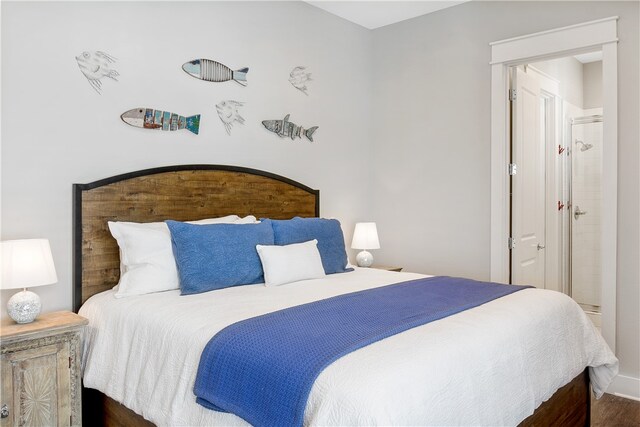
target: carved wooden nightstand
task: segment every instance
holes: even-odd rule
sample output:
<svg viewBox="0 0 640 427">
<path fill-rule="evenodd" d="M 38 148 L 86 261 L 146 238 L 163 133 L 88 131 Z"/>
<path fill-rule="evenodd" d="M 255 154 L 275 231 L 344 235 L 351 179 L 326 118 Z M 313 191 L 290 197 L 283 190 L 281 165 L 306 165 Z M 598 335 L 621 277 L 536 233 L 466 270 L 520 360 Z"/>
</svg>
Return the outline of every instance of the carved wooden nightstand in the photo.
<svg viewBox="0 0 640 427">
<path fill-rule="evenodd" d="M 81 353 L 81 331 L 88 321 L 79 315 L 65 311 L 42 314 L 33 322 L 28 324 L 17 324 L 10 319 L 3 321 L 0 330 L 2 393 L 0 427 L 24 425 L 53 426 L 78 426 L 82 425 L 81 414 L 81 382 L 80 375 Z"/>
<path fill-rule="evenodd" d="M 379 269 L 384 270 L 396 272 L 401 272 L 403 268 L 403 267 L 390 266 L 376 265 L 372 265 L 371 268 Z"/>
</svg>

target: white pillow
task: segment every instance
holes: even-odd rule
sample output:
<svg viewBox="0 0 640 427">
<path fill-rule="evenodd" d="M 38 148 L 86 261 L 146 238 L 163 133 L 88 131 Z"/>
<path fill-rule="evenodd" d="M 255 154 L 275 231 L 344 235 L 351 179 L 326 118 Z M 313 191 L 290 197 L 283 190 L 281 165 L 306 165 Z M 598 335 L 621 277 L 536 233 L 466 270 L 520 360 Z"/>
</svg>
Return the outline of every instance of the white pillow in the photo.
<svg viewBox="0 0 640 427">
<path fill-rule="evenodd" d="M 256 245 L 256 249 L 260 258 L 263 267 L 265 282 L 265 286 L 276 286 L 302 280 L 320 278 L 324 277 L 325 273 L 320 254 L 317 248 L 317 241 L 316 239 L 302 243 L 299 243 L 281 246 L 275 245 Z"/>
<path fill-rule="evenodd" d="M 248 216 L 243 217 L 236 220 L 231 223 L 236 224 L 247 224 L 260 223 L 260 221 L 256 219 L 256 217 L 252 215 L 248 215 Z M 207 221 L 211 221 L 214 219 L 206 219 L 204 220 L 187 222 L 187 223 L 194 224 L 198 224 L 202 225 L 216 223 L 224 223 L 220 221 L 212 222 L 204 222 Z M 231 216 L 235 216 L 237 215 L 233 215 Z M 225 218 L 227 217 L 222 217 Z"/>
<path fill-rule="evenodd" d="M 111 233 L 118 243 L 120 251 L 120 280 L 116 288 L 115 298 L 179 289 L 179 280 L 172 248 L 171 236 L 167 225 L 163 222 L 144 223 L 122 222 L 115 222 L 109 221 L 108 225 Z M 253 215 L 241 218 L 235 214 L 223 217 L 188 222 L 194 224 L 232 223 L 237 224 L 252 223 L 257 220 Z"/>
</svg>

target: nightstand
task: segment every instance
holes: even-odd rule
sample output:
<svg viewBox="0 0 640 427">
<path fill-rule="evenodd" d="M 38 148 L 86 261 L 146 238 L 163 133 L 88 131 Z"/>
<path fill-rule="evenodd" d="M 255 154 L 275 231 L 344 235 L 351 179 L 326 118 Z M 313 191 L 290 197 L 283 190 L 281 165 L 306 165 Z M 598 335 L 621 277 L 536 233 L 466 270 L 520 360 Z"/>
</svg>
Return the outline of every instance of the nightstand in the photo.
<svg viewBox="0 0 640 427">
<path fill-rule="evenodd" d="M 81 382 L 80 375 L 81 353 L 81 331 L 88 321 L 79 315 L 66 311 L 42 314 L 32 323 L 24 324 L 17 324 L 10 319 L 2 322 L 0 330 L 2 393 L 0 427 L 24 425 L 55 426 L 78 426 L 82 425 L 81 414 Z"/>
<path fill-rule="evenodd" d="M 403 267 L 386 266 L 380 265 L 373 265 L 369 268 L 372 268 L 390 271 L 397 272 L 401 272 L 403 268 Z"/>
</svg>

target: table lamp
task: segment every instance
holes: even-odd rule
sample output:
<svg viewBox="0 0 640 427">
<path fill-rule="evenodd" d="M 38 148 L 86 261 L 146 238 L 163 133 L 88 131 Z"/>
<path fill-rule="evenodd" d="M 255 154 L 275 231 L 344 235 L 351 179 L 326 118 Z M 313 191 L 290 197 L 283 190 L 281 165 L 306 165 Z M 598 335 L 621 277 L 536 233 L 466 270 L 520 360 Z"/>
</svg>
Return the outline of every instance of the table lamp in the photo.
<svg viewBox="0 0 640 427">
<path fill-rule="evenodd" d="M 34 287 L 53 284 L 57 282 L 57 277 L 54 265 L 49 242 L 47 239 L 24 239 L 20 240 L 10 240 L 0 242 L 0 257 L 2 267 L 0 289 L 24 289 L 10 298 L 7 305 L 9 316 L 18 323 L 30 323 L 37 317 L 41 309 L 41 303 L 38 295 L 26 289 Z"/>
<path fill-rule="evenodd" d="M 379 249 L 380 247 L 376 224 L 373 222 L 356 223 L 356 224 L 351 247 L 354 249 L 363 249 L 358 254 L 356 258 L 357 265 L 360 267 L 370 267 L 373 262 L 373 257 L 371 253 L 366 250 L 369 249 Z"/>
</svg>

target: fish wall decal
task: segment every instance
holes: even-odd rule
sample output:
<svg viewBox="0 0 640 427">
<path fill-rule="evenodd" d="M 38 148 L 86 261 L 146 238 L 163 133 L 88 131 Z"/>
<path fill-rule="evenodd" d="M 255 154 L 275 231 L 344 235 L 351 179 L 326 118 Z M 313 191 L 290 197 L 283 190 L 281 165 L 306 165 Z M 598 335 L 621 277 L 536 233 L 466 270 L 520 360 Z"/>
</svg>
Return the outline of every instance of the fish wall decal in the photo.
<svg viewBox="0 0 640 427">
<path fill-rule="evenodd" d="M 244 118 L 240 116 L 238 109 L 244 104 L 237 101 L 231 100 L 227 100 L 223 101 L 216 105 L 216 109 L 219 116 L 225 127 L 227 134 L 230 135 L 233 122 L 237 122 L 244 125 Z"/>
<path fill-rule="evenodd" d="M 182 116 L 175 113 L 147 108 L 136 108 L 127 111 L 121 115 L 121 119 L 126 123 L 132 126 L 149 129 L 160 129 L 166 131 L 173 131 L 182 129 L 186 129 L 197 135 L 199 132 L 200 114 L 187 117 Z"/>
<path fill-rule="evenodd" d="M 306 67 L 302 66 L 298 66 L 292 69 L 290 74 L 289 81 L 294 87 L 302 92 L 308 96 L 306 83 L 311 80 L 311 73 L 306 72 Z"/>
<path fill-rule="evenodd" d="M 96 52 L 85 51 L 80 55 L 76 56 L 76 60 L 80 69 L 93 89 L 99 94 L 101 94 L 102 78 L 107 77 L 118 82 L 117 78 L 120 74 L 115 70 L 111 68 L 111 64 L 116 63 L 116 58 L 102 51 L 94 51 Z"/>
<path fill-rule="evenodd" d="M 243 68 L 235 71 L 220 63 L 209 59 L 196 59 L 185 63 L 182 67 L 186 73 L 196 78 L 207 81 L 216 82 L 223 82 L 231 80 L 235 81 L 243 86 L 247 86 L 246 75 L 249 71 L 249 68 Z"/>
<path fill-rule="evenodd" d="M 281 137 L 290 137 L 293 141 L 295 137 L 301 138 L 303 134 L 308 139 L 313 142 L 313 133 L 319 128 L 316 126 L 306 129 L 289 121 L 290 114 L 287 114 L 283 120 L 266 120 L 261 122 L 267 130 L 277 134 Z"/>
</svg>

